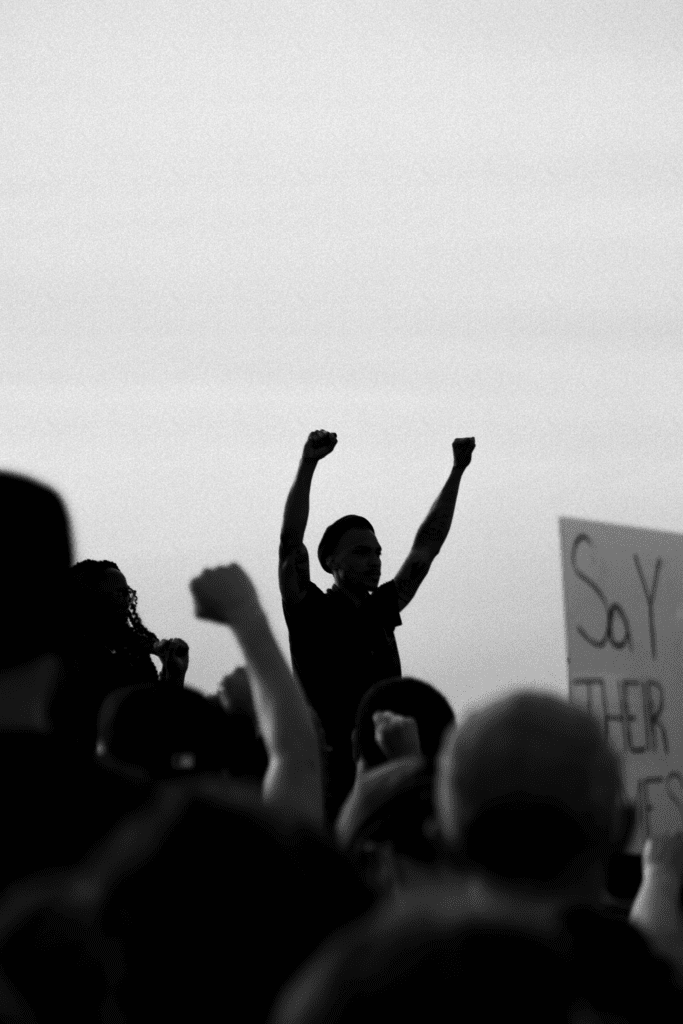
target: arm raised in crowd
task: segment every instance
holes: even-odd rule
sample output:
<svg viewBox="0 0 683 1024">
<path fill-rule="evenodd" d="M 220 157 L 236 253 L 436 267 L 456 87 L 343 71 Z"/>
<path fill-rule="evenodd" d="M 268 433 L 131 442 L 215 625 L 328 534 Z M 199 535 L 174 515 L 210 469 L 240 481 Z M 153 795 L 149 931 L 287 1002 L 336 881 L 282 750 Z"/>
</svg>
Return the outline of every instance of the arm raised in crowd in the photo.
<svg viewBox="0 0 683 1024">
<path fill-rule="evenodd" d="M 253 701 L 259 729 L 268 753 L 269 763 L 262 788 L 263 802 L 307 820 L 319 829 L 323 824 L 322 772 L 317 734 L 301 687 L 287 665 L 274 637 L 251 580 L 238 564 L 207 569 L 190 583 L 198 617 L 229 625 L 233 630 L 247 660 Z"/>
<path fill-rule="evenodd" d="M 675 968 L 679 982 L 683 981 L 683 913 L 681 907 L 681 896 L 683 889 L 683 833 L 670 836 L 659 836 L 648 839 L 644 845 L 641 858 L 642 870 L 642 881 L 631 908 L 629 916 L 630 923 L 645 934 L 660 953 L 664 955 Z"/>
<path fill-rule="evenodd" d="M 417 533 L 410 553 L 394 579 L 399 598 L 398 605 L 399 612 L 403 610 L 412 599 L 428 572 L 432 562 L 441 549 L 450 530 L 462 475 L 469 464 L 475 447 L 475 437 L 457 438 L 452 442 L 453 466 L 446 482 Z"/>
<path fill-rule="evenodd" d="M 280 540 L 280 549 L 281 555 L 302 544 L 309 513 L 310 489 L 313 475 L 318 462 L 332 451 L 337 443 L 337 435 L 320 429 L 310 434 L 305 444 L 295 479 L 286 501 Z"/>
<path fill-rule="evenodd" d="M 389 710 L 378 710 L 373 715 L 375 741 L 387 758 L 387 763 L 367 770 L 363 757 L 358 760 L 355 783 L 338 814 L 335 824 L 336 838 L 342 848 L 348 849 L 360 825 L 364 821 L 390 798 L 403 781 L 417 774 L 426 763 L 422 753 L 417 722 L 414 718 L 401 715 Z"/>
</svg>

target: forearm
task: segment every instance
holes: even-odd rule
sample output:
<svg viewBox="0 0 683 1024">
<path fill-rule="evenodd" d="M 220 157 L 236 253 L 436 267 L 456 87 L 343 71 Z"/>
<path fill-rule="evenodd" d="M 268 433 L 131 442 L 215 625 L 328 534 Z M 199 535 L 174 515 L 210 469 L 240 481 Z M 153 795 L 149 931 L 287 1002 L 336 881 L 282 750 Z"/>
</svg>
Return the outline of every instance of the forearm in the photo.
<svg viewBox="0 0 683 1024">
<path fill-rule="evenodd" d="M 452 521 L 463 470 L 454 466 L 443 488 L 418 531 L 413 546 L 428 549 L 433 556 L 438 553 L 448 534 Z"/>
<path fill-rule="evenodd" d="M 641 885 L 632 905 L 629 917 L 630 922 L 650 933 L 662 935 L 677 935 L 683 941 L 683 916 L 679 905 L 681 885 L 680 879 L 675 875 L 664 870 L 648 868 L 644 871 Z"/>
<path fill-rule="evenodd" d="M 309 515 L 310 488 L 316 465 L 316 460 L 301 458 L 294 482 L 291 488 L 286 501 L 281 534 L 281 542 L 293 545 L 302 543 Z"/>
<path fill-rule="evenodd" d="M 280 756 L 296 755 L 306 762 L 312 757 L 319 759 L 317 736 L 301 686 L 291 672 L 276 642 L 265 614 L 261 608 L 243 617 L 233 628 L 251 670 L 249 676 L 254 706 L 260 731 L 269 753 Z"/>
<path fill-rule="evenodd" d="M 260 608 L 252 611 L 233 627 L 250 669 L 249 677 L 256 719 L 268 754 L 268 767 L 262 783 L 263 803 L 309 823 L 316 829 L 324 826 L 324 809 L 321 758 L 317 734 L 300 685 L 289 669 L 272 634 L 265 614 Z"/>
<path fill-rule="evenodd" d="M 671 963 L 680 982 L 683 982 L 683 918 L 680 907 L 680 896 L 681 886 L 680 877 L 676 875 L 669 875 L 665 870 L 645 870 L 641 885 L 629 913 L 629 922 L 646 935 L 653 947 Z"/>
</svg>

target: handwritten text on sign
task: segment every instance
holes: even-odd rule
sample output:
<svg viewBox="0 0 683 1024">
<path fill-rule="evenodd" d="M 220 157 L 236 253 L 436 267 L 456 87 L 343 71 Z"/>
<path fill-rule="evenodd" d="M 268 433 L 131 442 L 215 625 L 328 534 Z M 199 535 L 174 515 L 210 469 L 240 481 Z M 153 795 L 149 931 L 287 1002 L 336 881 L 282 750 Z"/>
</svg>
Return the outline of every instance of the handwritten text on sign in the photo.
<svg viewBox="0 0 683 1024">
<path fill-rule="evenodd" d="M 621 754 L 627 790 L 638 810 L 638 832 L 632 848 L 638 849 L 647 835 L 683 831 L 683 536 L 590 522 L 561 519 L 561 530 L 568 654 L 570 699 L 588 708 L 602 724 L 605 736 Z"/>
</svg>

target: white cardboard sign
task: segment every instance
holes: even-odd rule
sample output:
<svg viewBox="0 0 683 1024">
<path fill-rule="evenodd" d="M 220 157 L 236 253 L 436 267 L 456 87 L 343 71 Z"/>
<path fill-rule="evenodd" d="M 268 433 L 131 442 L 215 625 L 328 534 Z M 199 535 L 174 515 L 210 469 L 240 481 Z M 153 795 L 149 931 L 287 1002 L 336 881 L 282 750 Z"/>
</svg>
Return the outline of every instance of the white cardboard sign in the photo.
<svg viewBox="0 0 683 1024">
<path fill-rule="evenodd" d="M 627 793 L 636 806 L 639 826 L 630 850 L 639 851 L 646 836 L 683 832 L 683 535 L 561 517 L 560 522 L 570 700 L 588 708 L 600 721 L 605 735 L 622 758 Z"/>
</svg>

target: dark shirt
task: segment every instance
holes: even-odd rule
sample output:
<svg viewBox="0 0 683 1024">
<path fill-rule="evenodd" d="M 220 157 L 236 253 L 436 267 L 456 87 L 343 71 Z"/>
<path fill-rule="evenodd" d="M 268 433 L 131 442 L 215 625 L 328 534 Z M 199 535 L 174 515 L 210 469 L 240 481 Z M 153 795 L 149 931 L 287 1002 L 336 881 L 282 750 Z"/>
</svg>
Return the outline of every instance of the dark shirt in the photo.
<svg viewBox="0 0 683 1024">
<path fill-rule="evenodd" d="M 283 601 L 283 609 L 288 628 L 293 668 L 304 690 L 308 701 L 318 716 L 330 751 L 327 758 L 328 783 L 334 791 L 333 804 L 337 807 L 353 784 L 354 768 L 351 753 L 351 736 L 359 703 L 371 686 L 384 679 L 401 675 L 401 665 L 393 630 L 402 623 L 398 608 L 398 593 L 392 579 L 379 587 L 358 606 L 335 585 L 324 593 L 313 583 L 309 583 L 304 598 L 294 605 Z"/>
<path fill-rule="evenodd" d="M 359 607 L 335 585 L 324 593 L 313 582 L 308 585 L 304 598 L 297 604 L 282 603 L 288 628 L 293 666 L 309 701 L 319 717 L 330 746 L 350 746 L 350 737 L 359 703 L 368 689 L 378 681 L 402 674 L 400 660 L 394 634 L 395 627 L 402 624 L 398 609 L 398 596 L 395 584 L 393 579 L 371 592 Z"/>
</svg>

